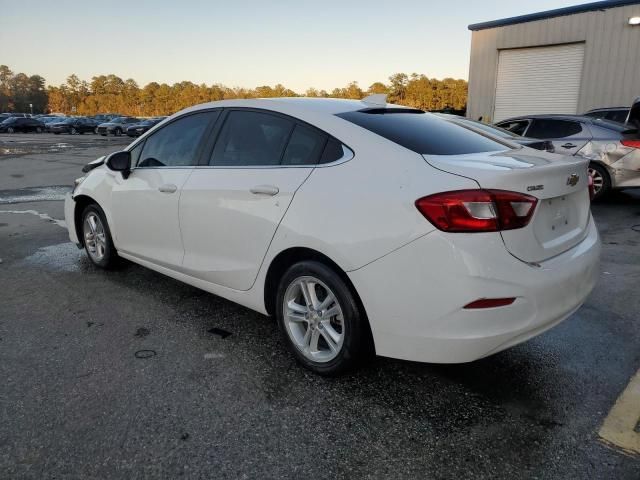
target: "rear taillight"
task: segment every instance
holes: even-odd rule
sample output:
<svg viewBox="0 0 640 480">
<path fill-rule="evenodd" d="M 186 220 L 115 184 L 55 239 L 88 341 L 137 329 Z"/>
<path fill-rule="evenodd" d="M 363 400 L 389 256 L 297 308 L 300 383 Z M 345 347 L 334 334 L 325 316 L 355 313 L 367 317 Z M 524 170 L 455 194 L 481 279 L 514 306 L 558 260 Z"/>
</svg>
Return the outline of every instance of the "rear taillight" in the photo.
<svg viewBox="0 0 640 480">
<path fill-rule="evenodd" d="M 594 178 L 590 175 L 588 175 L 588 188 L 589 192 L 590 200 L 593 200 L 595 196 L 595 189 L 593 179 Z"/>
<path fill-rule="evenodd" d="M 636 148 L 640 149 L 640 140 L 621 140 L 621 144 L 627 147 L 632 148 Z"/>
<path fill-rule="evenodd" d="M 440 193 L 418 199 L 415 203 L 419 211 L 438 229 L 448 232 L 491 232 L 521 228 L 528 224 L 533 214 L 538 200 L 534 197 L 521 193 L 498 190 L 460 190 Z"/>
</svg>

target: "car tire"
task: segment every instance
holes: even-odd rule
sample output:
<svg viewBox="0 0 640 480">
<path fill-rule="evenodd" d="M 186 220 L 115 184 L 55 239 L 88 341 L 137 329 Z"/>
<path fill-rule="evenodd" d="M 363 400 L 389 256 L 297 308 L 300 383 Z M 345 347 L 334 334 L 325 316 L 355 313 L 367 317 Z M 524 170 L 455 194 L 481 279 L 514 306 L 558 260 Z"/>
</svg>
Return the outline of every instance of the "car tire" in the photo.
<svg viewBox="0 0 640 480">
<path fill-rule="evenodd" d="M 96 128 L 98 127 L 94 128 L 94 132 L 92 133 L 96 134 L 99 134 L 98 128 Z"/>
<path fill-rule="evenodd" d="M 90 204 L 84 210 L 81 217 L 82 221 L 81 227 L 82 239 L 86 252 L 91 262 L 95 265 L 103 269 L 110 269 L 117 266 L 119 257 L 113 243 L 106 217 L 102 209 L 96 204 Z"/>
<path fill-rule="evenodd" d="M 7 129 L 7 133 L 15 133 L 15 129 L 12 127 L 8 127 Z"/>
<path fill-rule="evenodd" d="M 78 132 L 76 128 L 74 127 L 73 126 L 70 130 L 70 134 L 72 135 L 76 135 Z"/>
<path fill-rule="evenodd" d="M 44 132 L 43 131 L 41 127 L 37 127 L 36 129 L 36 133 L 40 134 L 40 133 Z"/>
<path fill-rule="evenodd" d="M 277 322 L 285 343 L 298 362 L 308 369 L 318 374 L 329 376 L 339 375 L 353 368 L 371 355 L 374 350 L 368 322 L 354 294 L 343 278 L 331 268 L 324 264 L 316 261 L 302 261 L 291 266 L 282 277 L 278 288 L 275 305 Z"/>
<path fill-rule="evenodd" d="M 102 136 L 107 136 L 107 133 L 101 133 L 103 134 L 99 134 Z"/>
<path fill-rule="evenodd" d="M 611 187 L 611 180 L 607 169 L 603 166 L 594 162 L 589 163 L 588 173 L 593 178 L 594 192 L 594 196 L 593 201 L 598 200 L 603 198 L 610 193 Z"/>
<path fill-rule="evenodd" d="M 59 132 L 54 132 L 55 135 L 59 135 L 61 133 Z"/>
<path fill-rule="evenodd" d="M 116 128 L 114 131 L 114 135 L 117 136 L 121 136 L 122 132 L 123 131 L 119 128 Z"/>
</svg>

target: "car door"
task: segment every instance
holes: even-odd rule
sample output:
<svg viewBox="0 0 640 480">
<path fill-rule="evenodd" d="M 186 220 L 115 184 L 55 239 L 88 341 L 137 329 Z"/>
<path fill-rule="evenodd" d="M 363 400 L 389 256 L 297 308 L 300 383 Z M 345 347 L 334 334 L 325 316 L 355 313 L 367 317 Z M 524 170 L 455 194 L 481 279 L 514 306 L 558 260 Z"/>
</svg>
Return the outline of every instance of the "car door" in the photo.
<svg viewBox="0 0 640 480">
<path fill-rule="evenodd" d="M 226 111 L 219 125 L 217 139 L 207 164 L 197 168 L 185 184 L 180 204 L 180 219 L 185 249 L 183 268 L 186 273 L 203 280 L 238 290 L 247 290 L 252 287 L 270 243 L 280 222 L 296 192 L 314 168 L 327 140 L 327 135 L 312 127 L 302 124 L 291 118 L 260 110 L 232 109 Z"/>
<path fill-rule="evenodd" d="M 531 125 L 526 132 L 527 137 L 542 139 L 551 141 L 554 145 L 555 153 L 570 155 L 575 155 L 585 144 L 591 140 L 591 134 L 588 128 L 584 125 L 577 121 L 564 119 L 542 118 L 534 118 Z"/>
<path fill-rule="evenodd" d="M 220 112 L 213 110 L 190 114 L 180 117 L 169 123 L 132 149 L 132 161 L 135 165 L 127 179 L 117 176 L 117 184 L 112 191 L 112 214 L 117 248 L 121 251 L 156 264 L 172 268 L 181 266 L 184 251 L 180 232 L 179 211 L 179 201 L 183 186 L 196 165 L 204 143 L 203 140 Z"/>
</svg>

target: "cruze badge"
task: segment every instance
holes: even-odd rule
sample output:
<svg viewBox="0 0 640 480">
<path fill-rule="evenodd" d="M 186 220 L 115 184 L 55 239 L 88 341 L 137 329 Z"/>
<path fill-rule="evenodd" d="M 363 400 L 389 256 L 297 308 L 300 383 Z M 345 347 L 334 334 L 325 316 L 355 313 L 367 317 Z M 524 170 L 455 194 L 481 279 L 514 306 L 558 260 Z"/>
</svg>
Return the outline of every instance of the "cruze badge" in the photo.
<svg viewBox="0 0 640 480">
<path fill-rule="evenodd" d="M 544 185 L 530 185 L 532 186 L 527 186 L 527 191 L 533 191 L 542 190 L 544 189 Z"/>
<path fill-rule="evenodd" d="M 576 186 L 579 180 L 579 175 L 575 174 L 571 174 L 567 179 L 567 180 L 566 184 L 570 186 Z"/>
</svg>

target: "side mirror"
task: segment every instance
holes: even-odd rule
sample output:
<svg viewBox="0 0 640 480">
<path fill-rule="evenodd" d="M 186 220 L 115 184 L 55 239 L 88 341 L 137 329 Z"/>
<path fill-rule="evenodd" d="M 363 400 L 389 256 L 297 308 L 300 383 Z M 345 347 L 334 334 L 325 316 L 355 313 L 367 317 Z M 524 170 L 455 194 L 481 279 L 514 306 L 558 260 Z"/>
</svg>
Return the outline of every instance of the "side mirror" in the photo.
<svg viewBox="0 0 640 480">
<path fill-rule="evenodd" d="M 114 171 L 118 171 L 122 173 L 123 178 L 127 179 L 131 171 L 131 156 L 130 152 L 126 151 L 120 151 L 109 155 L 106 161 L 106 164 L 109 169 Z"/>
</svg>

